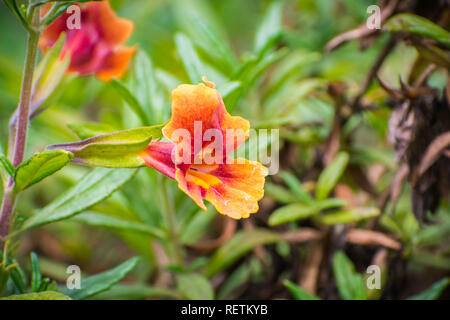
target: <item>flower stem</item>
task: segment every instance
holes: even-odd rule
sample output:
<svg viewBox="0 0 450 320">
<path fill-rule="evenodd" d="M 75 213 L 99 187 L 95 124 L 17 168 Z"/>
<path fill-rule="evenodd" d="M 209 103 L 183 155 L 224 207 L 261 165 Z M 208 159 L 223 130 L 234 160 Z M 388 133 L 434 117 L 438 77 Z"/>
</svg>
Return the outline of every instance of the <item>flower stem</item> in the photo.
<svg viewBox="0 0 450 320">
<path fill-rule="evenodd" d="M 33 77 L 34 73 L 38 47 L 39 33 L 31 31 L 28 36 L 27 52 L 26 56 L 24 73 L 23 77 L 20 101 L 18 111 L 18 116 L 17 129 L 15 133 L 16 139 L 15 138 L 13 165 L 16 167 L 23 161 L 26 143 L 29 122 L 29 118 L 32 94 Z M 14 132 L 10 133 L 14 135 Z"/>
<path fill-rule="evenodd" d="M 17 126 L 11 127 L 10 136 L 10 141 L 12 141 L 11 136 L 15 136 L 15 142 L 8 148 L 14 148 L 12 164 L 16 167 L 23 161 L 25 150 L 29 121 L 29 117 L 32 94 L 33 79 L 38 48 L 39 32 L 32 27 L 39 25 L 40 11 L 37 7 L 31 12 L 32 16 L 32 22 L 33 26 L 29 29 L 27 47 L 20 99 L 18 110 L 18 119 Z M 11 216 L 14 210 L 15 205 L 16 195 L 13 190 L 14 182 L 11 177 L 9 184 L 4 192 L 0 216 L 0 239 L 4 239 L 8 235 L 10 224 Z"/>
<path fill-rule="evenodd" d="M 171 249 L 171 263 L 176 264 L 182 266 L 182 255 L 181 248 L 178 237 L 175 224 L 175 212 L 171 201 L 169 197 L 167 182 L 167 177 L 161 177 L 161 189 L 163 204 L 163 213 L 165 216 L 168 226 L 169 238 L 168 236 L 170 251 Z"/>
<path fill-rule="evenodd" d="M 16 196 L 16 194 L 8 187 L 4 194 L 3 199 L 1 210 L 0 223 L 0 238 L 3 239 L 8 235 L 9 227 L 9 222 L 12 211 L 13 213 Z"/>
</svg>

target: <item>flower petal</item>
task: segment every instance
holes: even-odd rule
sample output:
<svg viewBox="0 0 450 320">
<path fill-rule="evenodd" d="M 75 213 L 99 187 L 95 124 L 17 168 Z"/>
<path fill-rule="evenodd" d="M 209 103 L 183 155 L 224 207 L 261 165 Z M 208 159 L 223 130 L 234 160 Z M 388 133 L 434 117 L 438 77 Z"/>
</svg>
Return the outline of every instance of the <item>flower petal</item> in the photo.
<svg viewBox="0 0 450 320">
<path fill-rule="evenodd" d="M 239 159 L 232 164 L 214 165 L 193 165 L 186 171 L 178 167 L 175 178 L 178 181 L 180 189 L 188 195 L 202 208 L 206 210 L 203 199 L 205 199 L 214 205 L 217 211 L 234 219 L 247 218 L 250 214 L 258 211 L 258 201 L 264 196 L 264 185 L 268 170 L 264 166 L 257 162 L 250 161 L 245 159 Z"/>
<path fill-rule="evenodd" d="M 85 6 L 85 10 L 88 15 L 87 19 L 94 22 L 98 25 L 102 35 L 102 39 L 114 47 L 125 42 L 131 34 L 134 28 L 134 23 L 130 20 L 118 17 L 111 7 L 109 1 L 103 1 L 101 2 L 88 2 Z"/>
<path fill-rule="evenodd" d="M 175 180 L 175 166 L 172 160 L 172 152 L 175 146 L 175 145 L 169 142 L 152 141 L 145 150 L 140 153 L 140 157 L 145 161 L 146 165 L 155 169 L 159 171 L 169 177 Z"/>
<path fill-rule="evenodd" d="M 205 205 L 203 201 L 203 198 L 205 194 L 205 189 L 201 186 L 191 181 L 187 181 L 185 173 L 181 169 L 177 168 L 176 170 L 175 179 L 178 183 L 178 187 L 184 192 L 201 208 L 206 211 L 207 210 Z"/>
<path fill-rule="evenodd" d="M 245 141 L 248 137 L 250 125 L 248 121 L 238 116 L 232 116 L 227 112 L 221 97 L 211 82 L 207 82 L 207 85 L 203 84 L 193 85 L 181 85 L 172 91 L 172 117 L 168 124 L 163 128 L 163 132 L 166 138 L 177 144 L 179 142 L 172 139 L 174 132 L 179 129 L 186 130 L 190 134 L 191 146 L 191 152 L 194 152 L 194 139 L 198 138 L 202 139 L 206 131 L 210 129 L 217 129 L 221 132 L 224 149 L 227 145 L 227 130 L 231 130 L 230 134 L 236 135 L 235 143 L 227 148 L 226 151 L 230 152 L 237 148 L 239 144 Z M 201 131 L 197 130 L 201 137 L 196 137 L 194 128 L 196 122 L 201 123 Z M 210 143 L 202 143 L 202 147 Z"/>
<path fill-rule="evenodd" d="M 131 59 L 134 55 L 136 51 L 136 47 L 120 47 L 117 51 L 113 52 L 104 59 L 103 64 L 100 70 L 95 74 L 99 79 L 106 82 L 115 77 L 120 78 L 126 71 L 128 67 L 129 63 Z"/>
<path fill-rule="evenodd" d="M 38 44 L 41 51 L 45 52 L 55 44 L 62 32 L 67 31 L 67 26 L 66 22 L 69 16 L 66 12 L 64 12 L 59 16 L 47 27 L 42 31 Z M 51 7 L 49 2 L 45 7 L 46 9 L 41 12 L 41 15 L 44 15 L 47 10 Z"/>
<path fill-rule="evenodd" d="M 206 192 L 205 199 L 212 203 L 219 212 L 232 218 L 237 219 L 249 217 L 251 213 L 257 212 L 259 208 L 257 202 L 264 196 L 264 188 L 265 178 L 268 173 L 268 169 L 261 164 L 257 162 L 244 159 L 236 159 L 236 163 L 219 165 L 217 169 L 210 173 L 222 181 L 222 183 L 211 187 Z"/>
</svg>

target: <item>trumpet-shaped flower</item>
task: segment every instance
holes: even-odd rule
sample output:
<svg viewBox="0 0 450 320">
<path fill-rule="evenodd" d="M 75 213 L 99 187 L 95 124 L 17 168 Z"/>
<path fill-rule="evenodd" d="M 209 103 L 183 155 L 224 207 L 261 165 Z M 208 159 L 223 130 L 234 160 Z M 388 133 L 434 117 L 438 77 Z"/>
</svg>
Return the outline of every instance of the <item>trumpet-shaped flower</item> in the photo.
<svg viewBox="0 0 450 320">
<path fill-rule="evenodd" d="M 258 201 L 263 197 L 265 178 L 268 173 L 268 169 L 258 162 L 240 158 L 234 159 L 227 156 L 235 150 L 248 138 L 250 125 L 248 121 L 240 117 L 229 115 L 225 108 L 222 98 L 212 83 L 204 80 L 206 84 L 190 85 L 181 85 L 172 92 L 172 118 L 163 129 L 163 134 L 170 142 L 153 141 L 140 155 L 148 166 L 157 170 L 178 182 L 179 188 L 192 198 L 198 206 L 205 210 L 204 199 L 212 203 L 219 212 L 235 219 L 246 218 L 251 214 L 258 211 Z"/>
<path fill-rule="evenodd" d="M 64 46 L 61 53 L 62 58 L 66 54 L 70 54 L 70 64 L 67 72 L 74 72 L 80 75 L 86 75 L 95 73 L 98 78 L 104 81 L 108 81 L 114 77 L 121 77 L 125 72 L 128 66 L 130 60 L 137 48 L 123 46 L 123 44 L 129 37 L 132 32 L 134 26 L 132 21 L 118 17 L 110 6 L 109 1 L 103 1 L 101 2 L 91 2 L 87 3 L 81 7 L 80 16 L 81 23 L 80 28 L 68 28 L 68 22 L 71 17 L 69 13 L 65 12 L 56 19 L 43 31 L 39 41 L 39 46 L 42 51 L 45 52 L 54 45 L 62 33 L 66 32 L 66 38 Z M 43 15 L 49 9 L 49 5 L 43 11 Z"/>
</svg>

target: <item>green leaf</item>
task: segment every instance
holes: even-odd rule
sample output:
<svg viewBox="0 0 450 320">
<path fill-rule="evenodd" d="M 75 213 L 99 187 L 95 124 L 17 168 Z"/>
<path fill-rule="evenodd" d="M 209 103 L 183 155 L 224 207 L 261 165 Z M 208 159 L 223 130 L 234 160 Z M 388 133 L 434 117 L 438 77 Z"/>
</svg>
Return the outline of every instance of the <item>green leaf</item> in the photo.
<svg viewBox="0 0 450 320">
<path fill-rule="evenodd" d="M 227 277 L 221 286 L 217 294 L 217 299 L 222 300 L 227 299 L 231 299 L 233 298 L 232 294 L 240 287 L 250 279 L 251 275 L 251 270 L 247 263 L 243 263 L 233 271 L 231 275 L 227 276 Z"/>
<path fill-rule="evenodd" d="M 217 88 L 217 89 L 221 95 L 224 100 L 230 95 L 242 87 L 242 83 L 238 81 L 232 81 L 224 84 Z"/>
<path fill-rule="evenodd" d="M 63 291 L 63 293 L 75 300 L 79 300 L 86 299 L 95 295 L 101 292 L 107 291 L 109 289 L 120 281 L 135 268 L 140 260 L 137 256 L 128 260 L 116 267 L 112 269 L 99 274 L 81 279 L 81 289 L 67 289 Z"/>
<path fill-rule="evenodd" d="M 77 214 L 82 212 L 107 198 L 132 178 L 135 174 L 137 170 L 123 169 L 116 169 L 114 170 L 102 168 L 96 168 L 86 175 L 75 185 L 63 193 L 63 194 L 26 221 L 23 226 L 22 231 L 35 227 L 69 218 Z"/>
<path fill-rule="evenodd" d="M 327 199 L 317 202 L 314 204 L 318 209 L 320 211 L 330 209 L 330 208 L 343 207 L 348 205 L 348 201 L 343 199 L 335 198 L 327 198 Z"/>
<path fill-rule="evenodd" d="M 84 212 L 72 218 L 71 220 L 87 224 L 93 226 L 104 227 L 118 230 L 131 231 L 140 233 L 144 234 L 160 239 L 164 239 L 164 233 L 160 230 L 154 227 L 145 224 L 141 222 L 129 221 L 115 217 L 102 214 L 94 212 Z"/>
<path fill-rule="evenodd" d="M 190 79 L 191 83 L 196 84 L 201 82 L 202 78 L 205 74 L 205 69 L 200 59 L 195 50 L 194 46 L 191 41 L 188 37 L 181 33 L 177 33 L 175 36 L 175 42 L 178 54 L 180 57 Z"/>
<path fill-rule="evenodd" d="M 342 299 L 347 300 L 365 300 L 365 288 L 362 276 L 356 272 L 353 264 L 348 258 L 341 250 L 335 253 L 333 260 L 333 268 L 334 274 L 336 281 L 338 290 Z"/>
<path fill-rule="evenodd" d="M 27 278 L 23 270 L 19 265 L 15 259 L 13 263 L 18 265 L 16 267 L 11 270 L 11 278 L 15 286 L 20 293 L 25 293 L 27 289 Z"/>
<path fill-rule="evenodd" d="M 268 222 L 270 226 L 276 226 L 285 223 L 305 219 L 314 215 L 318 213 L 317 207 L 311 206 L 306 206 L 303 204 L 298 204 L 297 203 L 293 204 L 287 205 L 275 210 L 271 215 Z"/>
<path fill-rule="evenodd" d="M 300 202 L 307 204 L 311 204 L 313 201 L 313 199 L 309 194 L 303 187 L 300 181 L 292 174 L 286 171 L 282 171 L 280 174 L 285 183 L 287 184 L 290 189 L 298 198 Z"/>
<path fill-rule="evenodd" d="M 51 175 L 63 168 L 73 159 L 74 155 L 70 152 L 63 150 L 54 150 L 52 151 L 44 151 L 36 154 L 26 161 L 18 166 L 16 169 L 14 177 L 15 182 L 14 191 L 19 192 L 25 189 Z"/>
<path fill-rule="evenodd" d="M 214 291 L 209 281 L 204 276 L 193 273 L 188 274 L 181 274 L 177 275 L 177 289 L 180 294 L 186 299 L 193 300 L 210 300 L 214 299 Z"/>
<path fill-rule="evenodd" d="M 359 208 L 353 208 L 348 210 L 344 210 L 336 212 L 323 215 L 319 217 L 320 221 L 325 224 L 330 225 L 343 224 L 355 222 L 374 217 L 380 215 L 380 210 L 375 207 L 363 207 Z"/>
<path fill-rule="evenodd" d="M 426 18 L 409 13 L 401 13 L 392 17 L 384 24 L 383 28 L 388 31 L 396 31 L 394 32 L 402 31 L 411 33 L 423 36 L 429 38 L 433 39 L 445 45 L 450 46 L 450 33 L 444 29 L 427 19 Z"/>
<path fill-rule="evenodd" d="M 285 280 L 283 283 L 285 287 L 289 290 L 295 299 L 300 300 L 321 300 L 320 298 L 316 296 L 311 294 L 299 286 L 295 284 L 288 280 Z"/>
<path fill-rule="evenodd" d="M 37 67 L 36 70 L 33 81 L 34 89 L 32 99 L 32 109 L 36 110 L 54 91 L 58 87 L 68 68 L 70 63 L 70 55 L 65 55 L 61 60 L 61 52 L 65 42 L 65 35 L 62 35 L 52 47 L 44 56 L 42 60 Z"/>
<path fill-rule="evenodd" d="M 446 277 L 445 277 L 432 285 L 432 286 L 421 293 L 411 297 L 407 299 L 410 300 L 434 300 L 438 299 L 446 288 L 450 283 L 450 278 Z"/>
<path fill-rule="evenodd" d="M 134 96 L 125 84 L 121 81 L 117 79 L 111 79 L 110 83 L 114 88 L 131 108 L 136 114 L 140 119 L 144 125 L 147 125 L 151 122 L 144 108 L 141 104 L 139 100 Z"/>
<path fill-rule="evenodd" d="M 30 255 L 31 265 L 32 269 L 31 280 L 31 290 L 34 292 L 39 292 L 39 289 L 41 285 L 42 277 L 40 270 L 39 263 L 37 255 L 33 252 Z"/>
<path fill-rule="evenodd" d="M 85 123 L 74 123 L 68 124 L 68 126 L 80 139 L 84 140 L 92 137 L 109 133 L 116 131 L 113 127 L 107 124 L 99 123 L 87 122 L 83 122 Z"/>
<path fill-rule="evenodd" d="M 316 196 L 317 200 L 322 200 L 326 199 L 337 183 L 344 172 L 346 168 L 349 161 L 349 155 L 345 152 L 341 152 L 336 155 L 334 160 L 324 169 L 320 175 L 317 183 L 316 192 Z"/>
<path fill-rule="evenodd" d="M 208 227 L 217 215 L 216 211 L 209 208 L 206 212 L 202 210 L 195 213 L 195 214 L 183 228 L 180 233 L 180 241 L 184 244 L 193 244 L 201 239 L 208 231 L 209 227 Z"/>
<path fill-rule="evenodd" d="M 139 155 L 148 145 L 154 139 L 160 138 L 162 134 L 161 130 L 163 125 L 157 126 L 143 127 L 110 133 L 94 137 L 77 142 L 64 144 L 53 145 L 48 147 L 49 150 L 61 149 L 72 152 L 75 156 L 73 162 L 86 165 L 113 168 L 134 168 L 144 166 L 145 162 Z"/>
<path fill-rule="evenodd" d="M 221 30 L 218 17 L 214 15 L 214 11 L 209 8 L 208 3 L 204 1 L 188 0 L 179 0 L 173 2 L 175 17 L 183 32 L 187 34 L 192 41 L 200 48 L 203 53 L 213 60 L 214 64 L 226 73 L 232 72 L 237 64 L 236 58 L 228 43 L 226 35 Z"/>
<path fill-rule="evenodd" d="M 151 124 L 155 125 L 164 121 L 170 109 L 166 104 L 164 92 L 159 82 L 156 77 L 156 73 L 152 61 L 148 55 L 144 50 L 140 49 L 137 53 L 134 60 L 134 68 L 131 74 L 131 87 L 135 97 L 137 98 L 141 106 L 152 116 L 149 120 Z"/>
<path fill-rule="evenodd" d="M 46 292 L 32 293 L 22 294 L 18 295 L 14 295 L 7 297 L 4 298 L 0 298 L 0 300 L 71 300 L 71 298 L 61 293 L 52 291 L 44 291 Z"/>
<path fill-rule="evenodd" d="M 139 284 L 131 285 L 125 285 L 117 284 L 107 291 L 100 293 L 91 298 L 97 300 L 141 300 L 151 298 L 165 298 L 180 299 L 179 295 L 175 292 L 171 290 L 143 285 Z"/>
<path fill-rule="evenodd" d="M 4 154 L 0 152 L 0 163 L 8 173 L 11 177 L 13 177 L 15 172 L 15 168 L 14 167 Z"/>
<path fill-rule="evenodd" d="M 271 4 L 266 13 L 259 27 L 255 36 L 254 45 L 254 52 L 258 54 L 262 53 L 268 49 L 273 46 L 280 37 L 282 33 L 282 15 L 283 5 L 281 1 L 276 1 Z"/>
<path fill-rule="evenodd" d="M 258 229 L 255 229 L 250 231 L 242 231 L 235 234 L 231 239 L 218 249 L 206 265 L 203 272 L 206 276 L 210 277 L 214 275 L 232 264 L 256 246 L 275 243 L 281 239 L 276 233 Z"/>
<path fill-rule="evenodd" d="M 297 198 L 289 191 L 282 187 L 281 186 L 270 183 L 266 183 L 265 186 L 265 195 L 272 198 L 278 202 L 285 204 L 293 203 L 297 203 Z"/>
</svg>

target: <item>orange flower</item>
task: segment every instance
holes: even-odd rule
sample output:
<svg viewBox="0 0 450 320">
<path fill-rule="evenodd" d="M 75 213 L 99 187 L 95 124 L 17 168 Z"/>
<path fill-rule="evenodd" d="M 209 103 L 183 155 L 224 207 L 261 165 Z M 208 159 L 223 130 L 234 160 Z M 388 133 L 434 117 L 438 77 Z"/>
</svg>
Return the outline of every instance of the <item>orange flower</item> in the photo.
<svg viewBox="0 0 450 320">
<path fill-rule="evenodd" d="M 268 173 L 267 168 L 257 162 L 239 158 L 235 159 L 228 158 L 227 154 L 233 151 L 248 138 L 250 123 L 241 117 L 228 115 L 222 99 L 212 83 L 204 79 L 206 84 L 190 85 L 181 85 L 172 92 L 172 117 L 168 124 L 163 128 L 163 135 L 172 142 L 152 142 L 140 155 L 148 166 L 152 167 L 178 182 L 179 188 L 194 200 L 198 206 L 206 210 L 203 198 L 212 203 L 219 212 L 235 219 L 246 218 L 251 214 L 258 211 L 258 201 L 263 197 L 265 178 Z M 205 138 L 212 135 L 214 139 Z"/>
<path fill-rule="evenodd" d="M 136 51 L 136 47 L 127 47 L 122 45 L 129 37 L 132 32 L 134 26 L 132 21 L 118 17 L 111 8 L 108 1 L 102 2 L 90 2 L 81 7 L 81 29 L 68 29 L 67 24 L 70 15 L 66 12 L 62 14 L 43 31 L 39 43 L 40 48 L 44 53 L 55 44 L 62 32 L 66 32 L 66 40 L 61 55 L 70 54 L 71 59 L 68 72 L 75 72 L 81 75 L 85 75 L 95 73 L 98 78 L 104 81 L 108 81 L 114 77 L 121 77 L 125 72 L 128 66 L 130 60 Z M 43 14 L 48 10 L 49 6 L 43 10 Z"/>
</svg>

